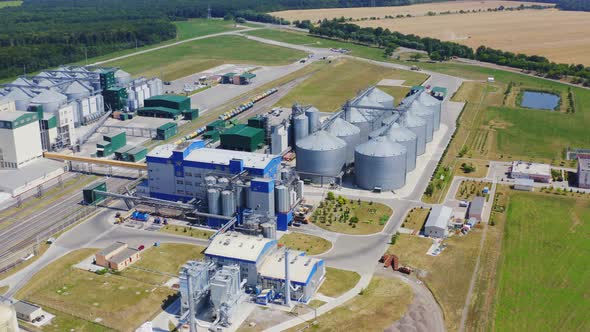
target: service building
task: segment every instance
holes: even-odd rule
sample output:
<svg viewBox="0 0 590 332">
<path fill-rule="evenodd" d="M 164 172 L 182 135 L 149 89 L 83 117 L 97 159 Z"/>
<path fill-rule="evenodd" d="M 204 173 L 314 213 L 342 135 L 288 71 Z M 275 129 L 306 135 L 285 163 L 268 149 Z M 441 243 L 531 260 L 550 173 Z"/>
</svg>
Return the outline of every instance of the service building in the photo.
<svg viewBox="0 0 590 332">
<path fill-rule="evenodd" d="M 431 210 L 427 220 L 425 224 L 425 235 L 430 237 L 439 238 L 445 238 L 448 234 L 448 225 L 450 220 L 452 216 L 452 210 L 450 207 L 442 206 L 434 206 Z"/>
<path fill-rule="evenodd" d="M 483 219 L 483 214 L 485 203 L 485 197 L 477 196 L 479 197 L 476 197 L 470 202 L 467 214 L 467 218 L 469 219 L 473 218 L 477 220 L 478 221 L 482 221 Z"/>
<path fill-rule="evenodd" d="M 550 165 L 546 164 L 533 163 L 520 161 L 513 161 L 511 169 L 511 178 L 516 179 L 531 179 L 536 182 L 549 183 L 552 178 Z"/>
<path fill-rule="evenodd" d="M 137 249 L 129 247 L 126 243 L 120 242 L 115 242 L 95 255 L 96 265 L 111 269 L 116 271 L 120 271 L 124 269 L 128 266 L 134 263 L 140 259 L 140 251 Z"/>
<path fill-rule="evenodd" d="M 18 320 L 19 319 L 27 322 L 31 322 L 41 316 L 43 312 L 42 308 L 38 306 L 28 302 L 23 301 L 19 301 L 14 304 Z"/>
<path fill-rule="evenodd" d="M 17 169 L 42 156 L 42 149 L 40 137 L 40 129 L 37 113 L 16 111 L 7 111 L 5 112 L 0 112 L 0 169 L 5 168 Z"/>
</svg>

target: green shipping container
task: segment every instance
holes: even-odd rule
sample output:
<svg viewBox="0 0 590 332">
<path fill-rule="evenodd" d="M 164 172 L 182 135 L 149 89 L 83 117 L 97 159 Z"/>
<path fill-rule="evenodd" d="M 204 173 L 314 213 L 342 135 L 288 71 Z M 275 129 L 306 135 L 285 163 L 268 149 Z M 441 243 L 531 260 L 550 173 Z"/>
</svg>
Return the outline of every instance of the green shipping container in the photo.
<svg viewBox="0 0 590 332">
<path fill-rule="evenodd" d="M 161 107 L 174 109 L 180 111 L 190 110 L 191 108 L 190 98 L 184 96 L 174 95 L 161 95 L 157 96 L 154 96 L 144 100 L 144 107 Z"/>
<path fill-rule="evenodd" d="M 129 161 L 132 162 L 138 162 L 146 158 L 147 152 L 147 148 L 139 146 L 138 146 L 127 152 Z"/>
<path fill-rule="evenodd" d="M 199 110 L 197 109 L 190 109 L 192 110 L 188 110 L 182 111 L 183 116 L 184 120 L 188 120 L 191 121 L 196 120 L 199 116 Z"/>
<path fill-rule="evenodd" d="M 178 127 L 176 123 L 172 122 L 163 125 L 156 129 L 156 139 L 161 140 L 166 140 L 176 135 L 178 131 Z"/>
<path fill-rule="evenodd" d="M 263 145 L 264 139 L 264 130 L 252 127 L 242 124 L 240 124 L 224 131 L 224 132 L 220 134 L 221 144 L 222 149 L 243 151 L 247 151 L 251 152 L 256 150 Z"/>
<path fill-rule="evenodd" d="M 212 140 L 214 142 L 218 141 L 220 137 L 219 132 L 220 131 L 215 130 L 211 130 L 203 133 L 203 137 L 206 139 Z"/>
<path fill-rule="evenodd" d="M 226 122 L 223 120 L 216 120 L 206 125 L 206 130 L 209 131 L 221 129 L 226 127 Z"/>
<path fill-rule="evenodd" d="M 115 158 L 118 160 L 124 161 L 128 161 L 129 159 L 128 151 L 129 153 L 129 151 L 134 149 L 135 147 L 136 146 L 126 145 L 125 146 L 115 151 Z"/>
<path fill-rule="evenodd" d="M 119 133 L 104 135 L 103 138 L 104 140 L 111 143 L 112 150 L 114 151 L 119 149 L 125 146 L 127 142 L 126 137 L 126 133 L 124 132 L 117 132 Z"/>
<path fill-rule="evenodd" d="M 94 204 L 98 204 L 106 199 L 106 196 L 96 193 L 95 190 L 97 190 L 107 192 L 107 187 L 106 182 L 100 182 L 102 183 L 95 184 L 87 187 L 83 189 L 83 198 L 84 204 L 90 205 Z"/>
</svg>

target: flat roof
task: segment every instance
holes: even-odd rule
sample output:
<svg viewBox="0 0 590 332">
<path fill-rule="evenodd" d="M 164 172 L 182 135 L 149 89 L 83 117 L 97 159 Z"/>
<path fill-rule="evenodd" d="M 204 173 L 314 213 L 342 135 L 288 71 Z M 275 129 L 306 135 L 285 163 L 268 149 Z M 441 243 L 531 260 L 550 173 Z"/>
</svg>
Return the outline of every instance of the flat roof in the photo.
<svg viewBox="0 0 590 332">
<path fill-rule="evenodd" d="M 445 206 L 434 206 L 431 210 L 425 225 L 425 227 L 437 227 L 441 228 L 446 229 L 449 221 L 452 215 L 452 208 Z"/>
<path fill-rule="evenodd" d="M 22 116 L 26 115 L 37 114 L 33 112 L 17 111 L 6 111 L 4 112 L 0 112 L 0 121 L 14 121 L 18 119 Z"/>
<path fill-rule="evenodd" d="M 138 250 L 134 248 L 125 248 L 124 250 L 112 257 L 109 261 L 110 261 L 116 264 L 119 264 L 125 261 L 138 252 L 140 250 Z"/>
<path fill-rule="evenodd" d="M 306 285 L 316 267 L 323 260 L 307 256 L 300 252 L 296 251 L 289 251 L 289 275 L 290 281 Z M 259 271 L 260 275 L 265 278 L 281 280 L 285 281 L 285 249 L 277 250 L 266 257 Z"/>
<path fill-rule="evenodd" d="M 230 258 L 251 262 L 256 262 L 265 249 L 266 248 L 274 243 L 276 244 L 276 240 L 260 237 L 246 235 L 236 232 L 226 232 L 215 237 L 211 242 L 209 246 L 205 251 L 205 255 Z"/>
<path fill-rule="evenodd" d="M 469 206 L 469 214 L 482 214 L 483 212 L 484 207 L 485 203 L 485 198 L 480 196 L 474 198 L 471 202 Z"/>
<path fill-rule="evenodd" d="M 243 124 L 241 124 L 225 130 L 221 135 L 221 136 L 230 135 L 234 135 L 246 137 L 253 137 L 263 133 L 263 129 L 251 127 Z"/>
<path fill-rule="evenodd" d="M 176 145 L 172 144 L 163 144 L 165 145 L 160 145 L 151 150 L 148 154 L 149 157 L 165 158 L 169 158 L 172 156 L 173 152 L 176 148 Z"/>
<path fill-rule="evenodd" d="M 182 102 L 183 102 L 189 98 L 183 96 L 177 95 L 156 95 L 158 96 L 153 96 L 145 100 L 153 101 L 151 100 L 161 100 L 179 103 Z"/>
<path fill-rule="evenodd" d="M 551 177 L 551 169 L 550 165 L 546 164 L 534 163 L 519 161 L 514 161 L 512 164 L 512 172 L 516 173 L 529 174 L 548 176 Z"/>
<path fill-rule="evenodd" d="M 249 152 L 218 149 L 206 148 L 200 148 L 192 151 L 184 160 L 219 165 L 229 165 L 229 162 L 233 159 L 243 159 L 244 167 L 248 168 L 263 169 L 277 156 L 275 155 L 256 153 Z"/>
<path fill-rule="evenodd" d="M 534 181 L 533 179 L 529 179 L 519 178 L 514 180 L 515 184 L 518 185 L 534 186 Z"/>
<path fill-rule="evenodd" d="M 49 174 L 64 168 L 64 162 L 48 159 L 40 158 L 18 169 L 0 169 L 0 191 L 4 190 L 8 190 L 11 192 L 34 181 L 45 177 Z"/>
<path fill-rule="evenodd" d="M 42 308 L 38 306 L 31 303 L 22 301 L 19 301 L 13 304 L 16 311 L 17 312 L 21 314 L 28 315 L 29 315 Z"/>
<path fill-rule="evenodd" d="M 578 160 L 580 167 L 581 170 L 590 171 L 590 155 L 578 155 Z"/>
</svg>

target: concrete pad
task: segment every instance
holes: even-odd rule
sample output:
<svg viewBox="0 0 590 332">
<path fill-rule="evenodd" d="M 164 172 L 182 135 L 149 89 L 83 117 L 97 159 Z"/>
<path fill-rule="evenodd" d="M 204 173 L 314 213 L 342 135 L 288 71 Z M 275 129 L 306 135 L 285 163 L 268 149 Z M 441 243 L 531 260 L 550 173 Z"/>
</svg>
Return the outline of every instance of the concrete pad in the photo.
<svg viewBox="0 0 590 332">
<path fill-rule="evenodd" d="M 399 86 L 403 86 L 405 80 L 386 79 L 382 79 L 381 81 L 377 83 L 377 86 L 392 86 L 390 87 Z"/>
<path fill-rule="evenodd" d="M 28 324 L 30 324 L 36 327 L 42 327 L 50 323 L 55 316 L 55 315 L 52 314 L 44 310 L 43 309 L 41 315 L 45 316 L 44 317 L 43 319 L 37 322 L 31 322 Z"/>
<path fill-rule="evenodd" d="M 86 258 L 80 262 L 74 265 L 74 267 L 85 271 L 96 272 L 104 269 L 104 267 L 94 264 L 94 255 L 93 255 Z"/>
</svg>

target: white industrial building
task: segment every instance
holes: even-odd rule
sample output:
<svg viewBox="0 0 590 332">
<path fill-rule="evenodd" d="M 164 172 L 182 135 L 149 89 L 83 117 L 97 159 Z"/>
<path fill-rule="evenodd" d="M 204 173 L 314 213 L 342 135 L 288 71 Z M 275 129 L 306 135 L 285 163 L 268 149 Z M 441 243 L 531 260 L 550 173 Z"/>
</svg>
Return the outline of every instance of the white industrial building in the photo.
<svg viewBox="0 0 590 332">
<path fill-rule="evenodd" d="M 43 153 L 40 138 L 40 129 L 37 113 L 14 111 L 0 112 L 0 168 L 20 168 L 32 161 L 41 157 Z"/>
<path fill-rule="evenodd" d="M 448 225 L 451 219 L 453 210 L 449 207 L 443 206 L 436 206 L 431 209 L 428 218 L 425 224 L 425 235 L 430 237 L 437 238 L 445 238 L 448 234 Z"/>
<path fill-rule="evenodd" d="M 520 161 L 513 161 L 511 168 L 511 178 L 516 179 L 531 179 L 536 182 L 549 183 L 552 178 L 551 173 L 551 169 L 550 165 L 546 164 L 535 163 Z"/>
</svg>

